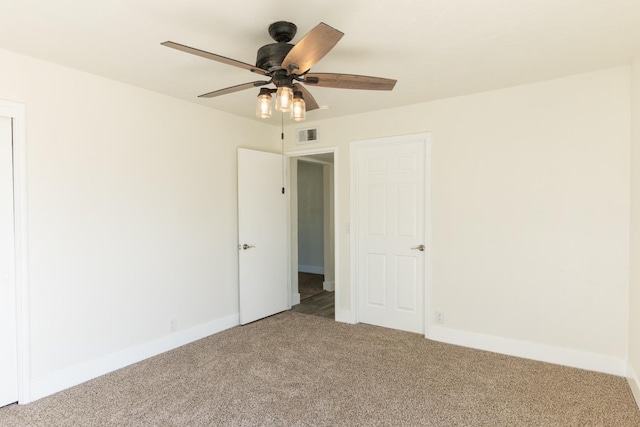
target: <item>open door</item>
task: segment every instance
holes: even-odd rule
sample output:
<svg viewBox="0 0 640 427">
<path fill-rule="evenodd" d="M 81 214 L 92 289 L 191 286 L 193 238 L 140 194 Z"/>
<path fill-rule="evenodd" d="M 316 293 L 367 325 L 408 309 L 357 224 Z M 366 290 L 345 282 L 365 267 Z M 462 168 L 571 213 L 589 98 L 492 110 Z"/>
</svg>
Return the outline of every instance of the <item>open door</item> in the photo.
<svg viewBox="0 0 640 427">
<path fill-rule="evenodd" d="M 277 154 L 245 149 L 238 149 L 238 193 L 239 259 L 240 323 L 245 324 L 289 309 L 287 270 L 288 272 L 287 251 L 288 234 L 287 227 L 287 199 L 283 189 L 283 180 L 282 157 Z"/>
</svg>

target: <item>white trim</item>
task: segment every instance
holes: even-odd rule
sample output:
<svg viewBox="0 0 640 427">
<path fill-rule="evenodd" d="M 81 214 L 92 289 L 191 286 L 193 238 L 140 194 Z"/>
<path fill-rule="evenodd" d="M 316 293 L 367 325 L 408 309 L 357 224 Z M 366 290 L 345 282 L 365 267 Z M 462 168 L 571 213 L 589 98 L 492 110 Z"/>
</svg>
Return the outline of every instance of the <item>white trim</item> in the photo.
<svg viewBox="0 0 640 427">
<path fill-rule="evenodd" d="M 320 266 L 302 265 L 298 265 L 298 272 L 301 272 L 315 274 L 324 274 L 324 266 Z"/>
<path fill-rule="evenodd" d="M 329 165 L 333 165 L 334 164 L 326 161 L 320 160 L 319 160 L 312 158 L 305 158 L 307 157 L 298 159 L 300 161 L 310 163 L 319 164 L 327 166 Z M 318 154 L 322 154 L 324 153 L 320 153 Z"/>
<path fill-rule="evenodd" d="M 292 224 L 298 224 L 298 210 L 297 212 L 298 196 L 297 175 L 298 161 L 290 158 L 287 159 L 286 167 L 288 187 L 286 191 L 288 207 L 287 214 L 287 232 L 289 240 L 287 248 L 288 254 L 288 263 L 287 267 L 289 272 L 287 279 L 288 284 L 289 294 L 296 294 L 299 290 L 299 280 L 297 267 L 298 263 L 298 244 L 297 227 L 294 234 Z"/>
<path fill-rule="evenodd" d="M 337 291 L 342 289 L 340 283 L 340 265 L 341 261 L 340 246 L 342 242 L 342 239 L 340 235 L 340 227 L 336 225 L 336 221 L 340 218 L 339 214 L 340 210 L 340 187 L 338 184 L 340 178 L 339 169 L 339 154 L 336 148 L 334 146 L 334 163 L 332 168 L 333 178 L 331 181 L 333 184 L 333 212 L 334 236 L 333 240 L 334 252 L 334 262 L 333 266 L 334 276 L 334 290 L 335 288 L 334 301 L 335 319 L 338 320 L 338 311 L 342 304 L 341 293 Z"/>
<path fill-rule="evenodd" d="M 187 344 L 239 325 L 239 315 L 237 313 L 187 329 L 178 331 L 164 336 L 152 341 L 142 344 L 96 359 L 87 361 L 80 364 L 59 371 L 33 381 L 31 398 L 35 400 L 42 398 L 122 368 Z"/>
<path fill-rule="evenodd" d="M 323 284 L 323 290 L 331 292 L 335 291 L 335 281 L 324 281 Z"/>
<path fill-rule="evenodd" d="M 454 329 L 435 325 L 431 325 L 428 339 L 497 353 L 567 366 L 621 376 L 626 376 L 627 369 L 625 359 L 578 350 L 537 343 L 528 342 L 524 341 Z"/>
<path fill-rule="evenodd" d="M 358 304 L 357 273 L 357 222 L 358 214 L 357 191 L 356 185 L 358 173 L 357 154 L 358 150 L 364 147 L 380 145 L 387 145 L 407 141 L 424 140 L 425 145 L 424 180 L 425 191 L 424 198 L 424 217 L 425 222 L 424 235 L 426 250 L 425 256 L 424 299 L 424 323 L 425 337 L 428 332 L 430 323 L 432 286 L 431 277 L 431 199 L 431 132 L 424 132 L 415 134 L 395 136 L 371 139 L 352 141 L 350 145 L 350 221 L 348 225 L 350 236 L 350 309 L 352 313 L 350 317 L 355 324 L 359 321 Z"/>
<path fill-rule="evenodd" d="M 323 177 L 323 253 L 324 280 L 335 283 L 336 272 L 334 268 L 334 260 L 335 244 L 334 240 L 335 232 L 335 219 L 333 214 L 334 196 L 333 198 L 334 188 L 334 168 L 333 164 L 326 164 L 322 165 Z"/>
<path fill-rule="evenodd" d="M 294 158 L 317 154 L 333 153 L 334 157 L 333 169 L 334 181 L 334 186 L 333 199 L 334 197 L 333 216 L 336 221 L 339 217 L 340 201 L 339 194 L 339 186 L 335 184 L 339 174 L 339 155 L 337 146 L 329 146 L 310 149 L 288 151 L 284 154 L 289 158 Z M 339 279 L 340 263 L 340 246 L 341 242 L 340 233 L 340 227 L 334 227 L 334 260 L 335 282 L 335 320 L 345 322 L 343 314 L 340 309 L 342 300 L 340 296 L 341 283 Z M 291 260 L 292 254 L 291 243 L 290 242 L 289 252 Z M 289 173 L 289 188 L 292 187 L 291 177 Z M 291 230 L 291 217 L 289 214 L 289 230 Z M 354 323 L 356 322 L 346 321 L 348 323 Z M 286 164 L 290 166 L 290 161 Z"/>
<path fill-rule="evenodd" d="M 431 242 L 432 242 L 431 197 L 431 148 L 432 144 L 431 133 L 426 133 L 425 160 L 425 189 L 424 200 L 425 206 L 424 210 L 425 220 L 425 229 L 424 227 L 426 249 L 425 260 L 425 279 L 424 302 L 425 330 L 425 338 L 429 332 L 432 309 L 432 258 L 431 254 L 433 253 Z"/>
<path fill-rule="evenodd" d="M 0 115 L 13 118 L 13 145 L 14 167 L 13 175 L 14 179 L 15 248 L 15 274 L 16 296 L 18 371 L 18 401 L 22 404 L 30 402 L 30 362 L 29 317 L 28 244 L 27 221 L 27 184 L 26 161 L 26 108 L 24 104 L 4 100 L 0 100 Z"/>
<path fill-rule="evenodd" d="M 357 322 L 353 312 L 354 311 L 338 309 L 336 305 L 335 312 L 335 319 L 338 323 L 339 322 L 351 324 L 356 324 Z M 336 291 L 336 299 L 338 294 Z"/>
<path fill-rule="evenodd" d="M 640 381 L 634 369 L 629 364 L 627 367 L 627 380 L 628 382 L 637 405 L 640 410 Z"/>
<path fill-rule="evenodd" d="M 301 301 L 299 292 L 292 294 L 290 300 L 290 306 L 294 306 L 300 304 Z"/>
</svg>

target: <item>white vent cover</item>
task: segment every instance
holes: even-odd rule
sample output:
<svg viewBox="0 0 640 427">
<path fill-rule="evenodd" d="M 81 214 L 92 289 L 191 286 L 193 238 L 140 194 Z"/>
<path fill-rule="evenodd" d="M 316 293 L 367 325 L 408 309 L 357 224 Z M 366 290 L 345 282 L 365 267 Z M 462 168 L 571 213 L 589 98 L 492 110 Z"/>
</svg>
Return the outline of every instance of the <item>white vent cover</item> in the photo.
<svg viewBox="0 0 640 427">
<path fill-rule="evenodd" d="M 318 140 L 318 132 L 316 128 L 310 129 L 301 129 L 297 130 L 296 137 L 296 144 L 305 144 L 319 141 Z"/>
</svg>

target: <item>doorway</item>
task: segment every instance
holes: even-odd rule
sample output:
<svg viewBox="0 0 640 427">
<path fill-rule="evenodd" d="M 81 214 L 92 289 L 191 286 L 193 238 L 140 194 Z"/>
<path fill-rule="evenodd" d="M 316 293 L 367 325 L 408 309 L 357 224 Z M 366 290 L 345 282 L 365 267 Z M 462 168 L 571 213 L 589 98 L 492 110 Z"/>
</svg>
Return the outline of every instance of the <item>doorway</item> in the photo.
<svg viewBox="0 0 640 427">
<path fill-rule="evenodd" d="M 334 152 L 314 153 L 316 154 L 297 155 L 290 158 L 291 244 L 291 304 L 294 311 L 326 317 L 335 318 L 335 229 Z"/>
</svg>

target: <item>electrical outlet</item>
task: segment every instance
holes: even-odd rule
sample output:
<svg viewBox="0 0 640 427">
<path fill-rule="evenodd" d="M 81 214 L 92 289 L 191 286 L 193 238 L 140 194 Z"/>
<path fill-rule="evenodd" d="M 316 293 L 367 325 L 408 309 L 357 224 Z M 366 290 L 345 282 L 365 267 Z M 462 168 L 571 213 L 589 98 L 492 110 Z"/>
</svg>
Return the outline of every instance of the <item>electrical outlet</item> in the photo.
<svg viewBox="0 0 640 427">
<path fill-rule="evenodd" d="M 444 313 L 442 312 L 435 312 L 435 322 L 439 324 L 444 324 Z"/>
<path fill-rule="evenodd" d="M 172 333 L 177 331 L 177 327 L 178 323 L 176 318 L 172 318 L 169 322 L 169 332 Z"/>
</svg>

